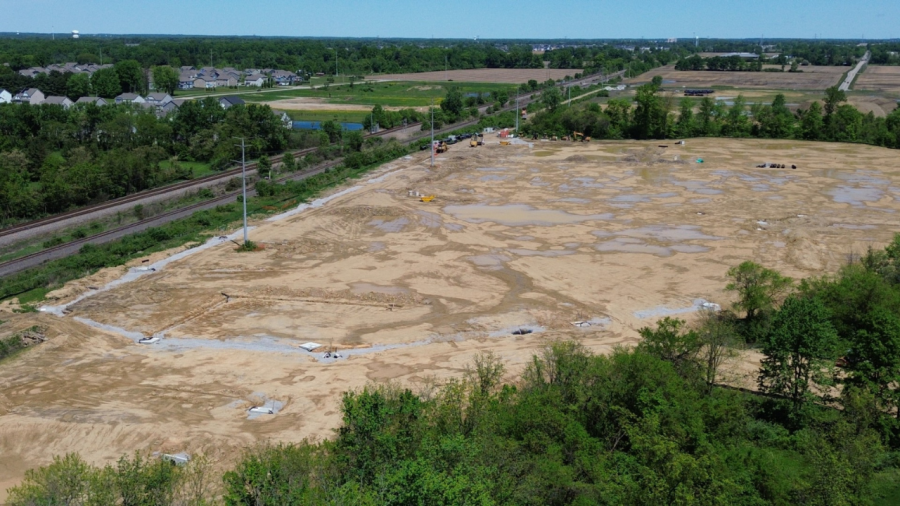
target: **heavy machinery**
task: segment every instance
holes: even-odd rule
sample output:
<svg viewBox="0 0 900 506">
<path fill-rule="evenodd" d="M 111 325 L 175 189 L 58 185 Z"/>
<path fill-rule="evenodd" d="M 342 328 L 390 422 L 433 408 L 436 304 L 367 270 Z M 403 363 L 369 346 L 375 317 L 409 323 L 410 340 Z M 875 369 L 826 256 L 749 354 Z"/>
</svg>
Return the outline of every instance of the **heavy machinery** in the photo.
<svg viewBox="0 0 900 506">
<path fill-rule="evenodd" d="M 476 134 L 472 136 L 470 143 L 470 147 L 484 146 L 484 140 L 483 135 Z"/>
<path fill-rule="evenodd" d="M 427 196 L 422 196 L 420 199 L 421 202 L 423 202 L 427 203 L 432 201 L 435 199 L 435 195 L 429 195 Z"/>
<path fill-rule="evenodd" d="M 590 142 L 590 137 L 586 136 L 582 133 L 573 131 L 572 138 L 573 141 L 575 142 L 579 141 L 584 142 Z"/>
<path fill-rule="evenodd" d="M 444 153 L 449 150 L 449 146 L 448 145 L 445 141 L 434 141 L 434 143 L 433 148 L 436 154 L 440 154 Z"/>
</svg>

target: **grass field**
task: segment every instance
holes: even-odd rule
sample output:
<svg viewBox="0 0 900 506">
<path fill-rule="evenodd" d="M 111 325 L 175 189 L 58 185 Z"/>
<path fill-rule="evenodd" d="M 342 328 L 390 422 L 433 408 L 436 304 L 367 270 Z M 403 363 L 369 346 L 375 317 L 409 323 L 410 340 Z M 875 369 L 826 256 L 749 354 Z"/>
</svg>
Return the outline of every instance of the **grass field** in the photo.
<svg viewBox="0 0 900 506">
<path fill-rule="evenodd" d="M 297 121 L 324 121 L 335 120 L 341 122 L 358 123 L 362 123 L 369 113 L 362 111 L 325 110 L 285 110 L 291 119 Z"/>
<path fill-rule="evenodd" d="M 357 83 L 352 87 L 348 85 L 332 86 L 327 89 L 293 89 L 275 92 L 266 92 L 237 93 L 238 96 L 249 102 L 257 103 L 298 98 L 315 98 L 331 104 L 364 105 L 370 107 L 377 105 L 393 107 L 417 107 L 428 106 L 433 98 L 436 104 L 445 96 L 449 88 L 455 86 L 460 88 L 463 93 L 487 92 L 505 89 L 512 91 L 514 87 L 508 84 L 476 83 L 435 83 L 413 82 L 409 83 L 387 82 L 369 84 Z"/>
<path fill-rule="evenodd" d="M 374 80 L 420 82 L 431 82 L 446 81 L 473 83 L 497 83 L 520 84 L 532 80 L 543 82 L 549 79 L 559 80 L 568 76 L 572 77 L 577 73 L 582 73 L 584 69 L 471 69 L 467 70 L 457 70 L 413 73 L 370 75 L 365 78 L 369 80 Z"/>
</svg>

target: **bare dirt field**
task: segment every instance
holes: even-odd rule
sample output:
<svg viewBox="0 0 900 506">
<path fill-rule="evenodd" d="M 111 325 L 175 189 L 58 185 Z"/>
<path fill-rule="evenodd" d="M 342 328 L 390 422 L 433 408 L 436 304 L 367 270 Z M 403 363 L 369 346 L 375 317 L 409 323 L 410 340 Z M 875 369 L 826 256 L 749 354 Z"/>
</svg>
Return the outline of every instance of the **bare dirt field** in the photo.
<svg viewBox="0 0 900 506">
<path fill-rule="evenodd" d="M 870 65 L 858 76 L 853 88 L 855 90 L 861 90 L 885 92 L 895 96 L 900 96 L 900 66 L 884 66 Z"/>
<path fill-rule="evenodd" d="M 515 374 L 549 339 L 574 338 L 599 353 L 638 341 L 637 329 L 665 315 L 692 316 L 705 300 L 725 305 L 731 300 L 724 290 L 727 269 L 749 258 L 798 278 L 835 271 L 852 254 L 885 245 L 895 232 L 900 200 L 900 176 L 895 151 L 860 145 L 721 139 L 688 140 L 685 146 L 658 148 L 656 142 L 539 143 L 534 146 L 500 146 L 491 138 L 489 146 L 473 149 L 457 144 L 430 169 L 421 153 L 386 165 L 366 179 L 352 182 L 309 208 L 283 219 L 255 222 L 250 238 L 266 247 L 261 252 L 237 253 L 230 241 L 219 241 L 165 264 L 164 254 L 74 282 L 53 294 L 53 304 L 65 305 L 66 315 L 0 313 L 0 336 L 35 324 L 47 327 L 49 341 L 0 365 L 0 491 L 22 479 L 25 469 L 48 463 L 53 455 L 75 452 L 100 465 L 134 450 L 205 453 L 224 467 L 245 447 L 261 442 L 327 438 L 340 422 L 340 393 L 373 382 L 395 381 L 418 389 L 460 374 L 478 351 L 494 350 Z M 337 361 L 298 347 L 310 341 L 342 350 Z M 277 414 L 248 419 L 248 407 L 265 401 L 281 409 Z M 754 168 L 763 161 L 799 165 L 798 170 Z M 138 345 L 134 340 L 154 334 L 163 338 L 158 344 Z M 733 368 L 735 374 L 752 375 L 751 361 Z M 106 286 L 129 271 L 132 282 Z M 437 195 L 427 204 L 409 193 Z M 747 383 L 750 377 L 734 376 L 731 381 Z"/>
<path fill-rule="evenodd" d="M 525 83 L 530 80 L 535 80 L 539 82 L 543 82 L 549 79 L 559 80 L 567 76 L 573 77 L 577 73 L 581 73 L 584 69 L 471 69 L 469 70 L 459 70 L 397 74 L 386 74 L 366 76 L 365 80 L 396 81 L 444 81 L 451 80 L 457 82 L 490 83 Z"/>
<path fill-rule="evenodd" d="M 626 84 L 637 84 L 649 82 L 654 76 L 662 76 L 665 87 L 676 86 L 690 88 L 706 88 L 716 86 L 729 86 L 737 88 L 758 88 L 796 90 L 822 90 L 838 84 L 842 75 L 848 70 L 844 67 L 803 67 L 803 72 L 794 73 L 784 72 L 756 72 L 676 71 L 673 64 L 652 70 L 639 76 L 625 81 Z"/>
</svg>

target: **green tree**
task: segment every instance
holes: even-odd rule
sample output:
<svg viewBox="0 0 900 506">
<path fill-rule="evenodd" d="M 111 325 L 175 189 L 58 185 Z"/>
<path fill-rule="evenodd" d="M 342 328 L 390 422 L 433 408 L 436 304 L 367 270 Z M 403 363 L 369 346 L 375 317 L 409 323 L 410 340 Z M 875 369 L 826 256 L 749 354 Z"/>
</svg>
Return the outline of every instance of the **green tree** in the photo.
<svg viewBox="0 0 900 506">
<path fill-rule="evenodd" d="M 561 92 L 554 86 L 544 88 L 541 94 L 540 99 L 541 102 L 551 113 L 556 111 L 562 103 L 563 98 Z"/>
<path fill-rule="evenodd" d="M 91 89 L 90 76 L 85 73 L 77 73 L 70 76 L 67 82 L 66 89 L 66 96 L 72 100 L 75 101 L 80 98 L 91 94 Z"/>
<path fill-rule="evenodd" d="M 664 102 L 657 94 L 658 87 L 652 83 L 639 87 L 634 100 L 637 104 L 634 113 L 634 134 L 637 139 L 665 138 L 667 133 L 668 111 Z"/>
<path fill-rule="evenodd" d="M 123 60 L 116 63 L 113 68 L 114 68 L 118 76 L 120 84 L 120 88 L 124 91 L 133 93 L 144 94 L 146 91 L 146 84 L 143 70 L 139 62 L 135 60 Z"/>
<path fill-rule="evenodd" d="M 173 95 L 179 84 L 179 74 L 176 70 L 169 66 L 157 66 L 152 69 L 153 80 L 156 89 Z"/>
<path fill-rule="evenodd" d="M 847 100 L 846 94 L 844 91 L 840 90 L 838 86 L 833 86 L 826 89 L 825 92 L 824 107 L 825 117 L 828 118 L 836 111 L 839 104 Z"/>
<path fill-rule="evenodd" d="M 272 171 L 272 164 L 270 160 L 267 155 L 263 155 L 259 157 L 257 164 L 258 170 L 258 175 L 271 179 Z"/>
<path fill-rule="evenodd" d="M 665 317 L 657 323 L 657 329 L 646 327 L 639 329 L 639 333 L 644 340 L 637 346 L 640 350 L 662 360 L 672 363 L 683 376 L 693 374 L 696 370 L 698 354 L 702 346 L 698 333 L 692 330 L 684 330 L 686 321 L 675 318 Z"/>
<path fill-rule="evenodd" d="M 758 380 L 761 391 L 787 397 L 791 402 L 794 413 L 798 412 L 809 399 L 811 385 L 818 380 L 825 379 L 824 373 L 833 362 L 839 336 L 830 322 L 830 315 L 826 307 L 816 298 L 789 296 L 774 316 L 770 332 L 762 342 L 761 350 L 765 357 L 762 362 Z"/>
<path fill-rule="evenodd" d="M 731 281 L 726 285 L 726 290 L 737 292 L 739 299 L 734 304 L 735 309 L 746 312 L 746 319 L 751 320 L 766 312 L 773 310 L 780 297 L 790 290 L 793 282 L 791 278 L 783 276 L 775 270 L 765 268 L 751 261 L 745 261 L 738 266 L 730 269 L 727 274 Z"/>
<path fill-rule="evenodd" d="M 455 122 L 462 114 L 464 106 L 463 97 L 462 93 L 458 87 L 454 86 L 448 89 L 445 97 L 441 103 L 440 107 L 444 113 L 449 122 Z"/>
<path fill-rule="evenodd" d="M 296 160 L 294 156 L 291 152 L 288 152 L 283 155 L 282 162 L 283 167 L 286 172 L 293 172 L 297 170 L 297 164 Z"/>
<path fill-rule="evenodd" d="M 105 98 L 113 98 L 122 92 L 119 76 L 114 68 L 105 68 L 95 71 L 91 78 L 91 88 L 96 95 Z"/>
<path fill-rule="evenodd" d="M 25 506 L 46 504 L 61 505 L 71 504 L 75 505 L 86 504 L 89 496 L 89 487 L 92 471 L 91 467 L 76 454 L 68 454 L 64 457 L 55 457 L 50 465 L 32 470 L 26 471 L 25 478 L 21 484 L 9 490 L 8 504 L 15 506 Z"/>
<path fill-rule="evenodd" d="M 802 115 L 800 123 L 800 129 L 801 135 L 804 140 L 820 140 L 824 138 L 825 125 L 821 105 L 817 102 L 813 102 L 808 109 Z"/>
<path fill-rule="evenodd" d="M 680 101 L 680 109 L 679 116 L 676 122 L 676 132 L 679 137 L 693 137 L 695 132 L 694 121 L 693 103 L 689 98 L 685 98 Z"/>
<path fill-rule="evenodd" d="M 719 376 L 718 372 L 724 363 L 730 359 L 736 357 L 741 345 L 738 332 L 730 315 L 705 310 L 701 313 L 699 325 L 696 330 L 697 340 L 699 344 L 698 360 L 702 368 L 705 380 L 710 392 L 717 383 Z"/>
</svg>

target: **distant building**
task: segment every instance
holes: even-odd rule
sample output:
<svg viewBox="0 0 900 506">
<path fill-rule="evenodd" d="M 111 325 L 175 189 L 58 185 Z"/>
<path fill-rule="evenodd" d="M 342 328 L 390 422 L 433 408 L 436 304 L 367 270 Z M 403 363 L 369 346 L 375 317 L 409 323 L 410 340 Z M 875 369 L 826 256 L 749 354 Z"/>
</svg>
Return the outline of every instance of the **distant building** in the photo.
<svg viewBox="0 0 900 506">
<path fill-rule="evenodd" d="M 150 93 L 145 99 L 146 103 L 155 106 L 162 106 L 167 103 L 172 101 L 172 97 L 166 93 Z"/>
<path fill-rule="evenodd" d="M 245 101 L 237 96 L 226 96 L 218 98 L 219 105 L 224 109 L 228 109 L 233 106 L 240 105 L 245 105 Z"/>
<path fill-rule="evenodd" d="M 279 118 L 284 128 L 291 129 L 293 126 L 293 122 L 289 115 L 285 111 L 277 110 L 272 110 L 273 114 L 278 118 Z"/>
<path fill-rule="evenodd" d="M 75 103 L 67 97 L 61 96 L 50 96 L 45 98 L 42 104 L 55 105 L 61 105 L 65 110 L 69 108 Z"/>
<path fill-rule="evenodd" d="M 253 74 L 247 77 L 246 77 L 244 82 L 245 86 L 253 86 L 260 87 L 264 84 L 266 79 L 264 75 L 258 74 Z"/>
<path fill-rule="evenodd" d="M 132 93 L 123 93 L 115 98 L 115 103 L 120 104 L 131 103 L 140 104 L 147 103 L 145 99 L 139 95 Z"/>
<path fill-rule="evenodd" d="M 0 89 L 0 104 L 7 103 L 11 103 L 13 98 L 11 93 L 8 91 L 4 89 Z"/>
<path fill-rule="evenodd" d="M 107 101 L 100 97 L 81 97 L 74 103 L 79 104 L 86 104 L 90 103 L 94 104 L 98 106 L 103 106 L 108 105 Z"/>
<path fill-rule="evenodd" d="M 22 91 L 13 97 L 13 102 L 23 103 L 27 103 L 31 105 L 37 105 L 43 102 L 46 96 L 39 90 L 35 88 L 31 88 Z"/>
</svg>

